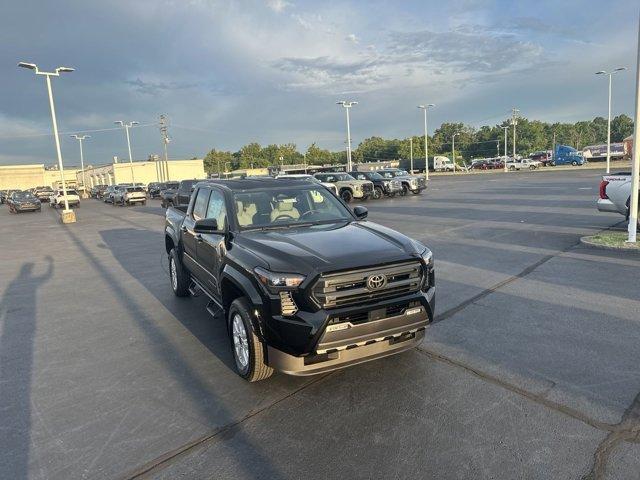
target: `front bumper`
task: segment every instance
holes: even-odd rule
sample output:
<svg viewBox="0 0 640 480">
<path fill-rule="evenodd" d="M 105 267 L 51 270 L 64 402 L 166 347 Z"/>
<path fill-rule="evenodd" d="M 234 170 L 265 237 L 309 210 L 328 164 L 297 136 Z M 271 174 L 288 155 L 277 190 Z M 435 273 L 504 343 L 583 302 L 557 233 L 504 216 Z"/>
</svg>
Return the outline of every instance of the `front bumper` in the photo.
<svg viewBox="0 0 640 480">
<path fill-rule="evenodd" d="M 17 211 L 35 211 L 40 209 L 42 205 L 31 204 L 29 205 L 14 205 L 14 209 Z"/>
<path fill-rule="evenodd" d="M 372 360 L 404 351 L 416 346 L 422 341 L 427 326 L 433 319 L 435 304 L 435 287 L 431 287 L 427 292 L 421 292 L 358 308 L 340 309 L 317 313 L 326 315 L 327 319 L 319 333 L 313 348 L 308 354 L 297 355 L 292 352 L 285 352 L 269 342 L 267 349 L 267 363 L 276 370 L 292 375 L 311 375 L 325 372 Z M 350 310 L 356 314 L 364 309 L 370 312 L 369 320 L 362 322 L 343 321 L 335 324 L 330 322 L 330 318 L 349 316 Z M 372 314 L 390 310 L 380 310 L 381 305 L 402 307 L 395 313 L 378 317 Z"/>
</svg>

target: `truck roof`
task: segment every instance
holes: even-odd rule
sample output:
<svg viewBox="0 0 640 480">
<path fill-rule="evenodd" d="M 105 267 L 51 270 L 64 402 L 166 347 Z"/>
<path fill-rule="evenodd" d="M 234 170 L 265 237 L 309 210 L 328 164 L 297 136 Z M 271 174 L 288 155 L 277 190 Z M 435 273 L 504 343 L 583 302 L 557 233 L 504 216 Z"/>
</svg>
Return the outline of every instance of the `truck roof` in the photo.
<svg viewBox="0 0 640 480">
<path fill-rule="evenodd" d="M 286 176 L 277 179 L 264 177 L 258 178 L 230 179 L 215 179 L 199 182 L 199 184 L 212 184 L 224 186 L 230 190 L 235 191 L 260 190 L 275 188 L 288 188 L 286 187 L 299 188 L 305 186 L 314 187 L 318 186 L 305 178 L 286 178 Z"/>
</svg>

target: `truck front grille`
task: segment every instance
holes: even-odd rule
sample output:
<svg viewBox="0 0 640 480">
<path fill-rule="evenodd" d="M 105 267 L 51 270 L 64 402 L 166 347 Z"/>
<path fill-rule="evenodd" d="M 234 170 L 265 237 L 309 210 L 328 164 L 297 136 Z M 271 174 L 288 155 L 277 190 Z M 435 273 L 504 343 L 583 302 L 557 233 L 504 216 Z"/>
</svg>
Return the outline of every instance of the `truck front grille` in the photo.
<svg viewBox="0 0 640 480">
<path fill-rule="evenodd" d="M 375 300 L 379 300 L 399 296 L 418 291 L 421 287 L 423 271 L 421 263 L 417 261 L 412 261 L 392 265 L 368 268 L 344 272 L 324 274 L 319 277 L 312 289 L 312 294 L 316 302 L 323 308 L 330 309 Z"/>
<path fill-rule="evenodd" d="M 362 188 L 363 192 L 367 193 L 371 193 L 373 190 L 373 184 L 369 183 L 366 183 L 362 185 Z"/>
</svg>

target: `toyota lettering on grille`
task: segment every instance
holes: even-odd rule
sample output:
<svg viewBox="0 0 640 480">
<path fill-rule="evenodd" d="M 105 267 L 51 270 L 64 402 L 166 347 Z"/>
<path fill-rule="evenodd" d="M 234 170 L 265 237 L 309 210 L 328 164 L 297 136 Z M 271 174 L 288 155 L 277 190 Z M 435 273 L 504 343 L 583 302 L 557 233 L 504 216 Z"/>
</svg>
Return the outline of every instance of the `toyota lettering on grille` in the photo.
<svg viewBox="0 0 640 480">
<path fill-rule="evenodd" d="M 387 279 L 386 275 L 376 274 L 377 275 L 372 275 L 368 277 L 366 281 L 366 285 L 368 290 L 378 290 L 384 287 L 387 283 Z"/>
</svg>

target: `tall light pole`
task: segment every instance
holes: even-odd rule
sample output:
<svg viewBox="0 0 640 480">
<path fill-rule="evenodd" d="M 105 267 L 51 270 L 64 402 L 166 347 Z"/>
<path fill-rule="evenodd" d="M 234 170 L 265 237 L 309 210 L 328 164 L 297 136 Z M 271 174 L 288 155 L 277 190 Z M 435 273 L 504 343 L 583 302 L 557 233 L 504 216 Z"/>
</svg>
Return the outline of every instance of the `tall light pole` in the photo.
<svg viewBox="0 0 640 480">
<path fill-rule="evenodd" d="M 452 137 L 452 150 L 453 168 L 453 172 L 455 175 L 456 171 L 456 168 L 457 166 L 455 158 L 455 137 L 461 133 L 459 132 L 455 133 L 454 133 Z"/>
<path fill-rule="evenodd" d="M 335 103 L 343 106 L 346 112 L 347 136 L 347 171 L 352 171 L 351 143 L 350 126 L 349 109 L 353 106 L 359 103 L 356 101 L 340 101 Z"/>
<path fill-rule="evenodd" d="M 431 103 L 432 104 L 420 105 L 416 108 L 422 109 L 424 112 L 424 132 L 425 154 L 425 180 L 428 181 L 429 179 L 428 156 L 428 137 L 427 116 L 427 112 L 428 108 L 432 108 L 436 105 Z"/>
<path fill-rule="evenodd" d="M 71 135 L 71 136 L 79 141 L 80 155 L 81 166 L 82 172 L 83 187 L 86 194 L 86 182 L 84 165 L 83 152 L 83 140 L 87 139 L 88 138 L 92 138 L 88 135 L 80 135 L 74 134 L 76 135 Z"/>
<path fill-rule="evenodd" d="M 162 114 L 159 122 L 161 135 L 163 140 L 164 156 L 164 161 L 160 163 L 164 164 L 163 171 L 163 175 L 166 179 L 166 182 L 170 180 L 169 176 L 168 159 L 168 145 L 171 140 L 168 134 L 167 118 L 166 115 Z"/>
<path fill-rule="evenodd" d="M 611 114 L 612 92 L 612 76 L 618 72 L 626 70 L 626 67 L 620 67 L 608 72 L 603 70 L 596 72 L 596 75 L 608 75 L 608 117 L 607 140 L 607 152 L 606 173 L 609 174 L 610 172 L 610 148 L 611 138 L 610 140 L 611 132 Z"/>
<path fill-rule="evenodd" d="M 135 184 L 134 170 L 132 160 L 132 153 L 130 139 L 129 129 L 134 126 L 140 123 L 136 121 L 132 121 L 127 123 L 123 121 L 115 121 L 114 123 L 123 127 L 125 131 L 126 135 L 130 165 L 131 172 L 132 184 L 136 185 Z"/>
<path fill-rule="evenodd" d="M 74 71 L 74 69 L 69 67 L 57 67 L 54 72 L 48 72 L 40 71 L 36 64 L 24 62 L 20 62 L 17 66 L 34 70 L 36 75 L 45 75 L 51 113 L 58 163 L 58 167 L 60 172 L 62 188 L 63 192 L 65 209 L 64 211 L 67 215 L 64 221 L 69 222 L 74 222 L 75 218 L 68 214 L 70 210 L 67 196 L 66 181 L 65 183 L 63 164 L 58 131 L 57 122 L 50 78 L 52 76 L 60 77 L 60 73 L 69 73 Z"/>
<path fill-rule="evenodd" d="M 516 156 L 516 133 L 517 119 L 519 111 L 517 108 L 513 108 L 512 111 L 512 120 L 511 120 L 513 127 L 513 158 L 515 162 Z"/>
<path fill-rule="evenodd" d="M 638 211 L 639 205 L 640 173 L 640 25 L 639 23 L 637 54 L 636 73 L 636 77 L 635 81 L 636 85 L 635 110 L 634 131 L 632 153 L 632 176 L 631 187 L 630 210 L 628 229 L 628 242 L 636 244 L 637 238 Z"/>
<path fill-rule="evenodd" d="M 507 164 L 507 147 L 508 133 L 509 125 L 501 127 L 504 131 L 504 171 L 506 172 L 508 171 Z M 514 160 L 515 162 L 515 157 Z"/>
</svg>

